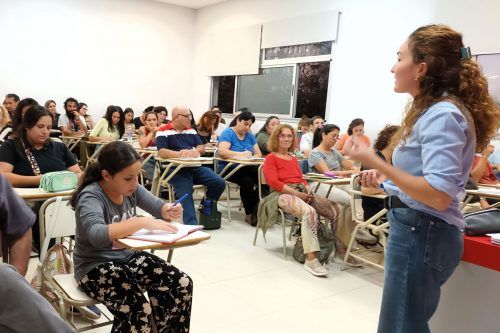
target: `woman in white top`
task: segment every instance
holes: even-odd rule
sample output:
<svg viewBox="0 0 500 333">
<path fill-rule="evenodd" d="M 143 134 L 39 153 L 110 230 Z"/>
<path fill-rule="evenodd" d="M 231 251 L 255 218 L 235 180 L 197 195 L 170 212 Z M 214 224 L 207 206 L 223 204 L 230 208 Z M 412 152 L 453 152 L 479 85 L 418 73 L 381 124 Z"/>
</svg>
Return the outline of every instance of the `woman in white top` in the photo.
<svg viewBox="0 0 500 333">
<path fill-rule="evenodd" d="M 93 129 L 89 137 L 90 142 L 109 142 L 119 140 L 122 136 L 125 130 L 124 127 L 124 120 L 123 113 L 122 109 L 118 106 L 109 105 L 107 109 L 105 116 L 99 120 Z"/>
<path fill-rule="evenodd" d="M 302 135 L 300 143 L 300 149 L 306 158 L 307 157 L 308 157 L 312 149 L 313 139 L 313 135 L 317 128 L 320 126 L 324 123 L 324 119 L 320 116 L 316 116 L 311 119 L 312 124 L 312 128 L 310 132 L 303 135 Z"/>
</svg>

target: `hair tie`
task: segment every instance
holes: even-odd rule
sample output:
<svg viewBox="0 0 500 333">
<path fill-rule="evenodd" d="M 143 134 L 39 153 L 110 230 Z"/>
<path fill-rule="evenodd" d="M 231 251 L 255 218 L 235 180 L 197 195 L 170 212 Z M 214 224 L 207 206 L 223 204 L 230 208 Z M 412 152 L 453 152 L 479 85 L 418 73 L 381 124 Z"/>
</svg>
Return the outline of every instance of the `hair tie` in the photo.
<svg viewBox="0 0 500 333">
<path fill-rule="evenodd" d="M 470 47 L 461 47 L 460 52 L 462 61 L 463 60 L 464 60 L 472 58 Z"/>
</svg>

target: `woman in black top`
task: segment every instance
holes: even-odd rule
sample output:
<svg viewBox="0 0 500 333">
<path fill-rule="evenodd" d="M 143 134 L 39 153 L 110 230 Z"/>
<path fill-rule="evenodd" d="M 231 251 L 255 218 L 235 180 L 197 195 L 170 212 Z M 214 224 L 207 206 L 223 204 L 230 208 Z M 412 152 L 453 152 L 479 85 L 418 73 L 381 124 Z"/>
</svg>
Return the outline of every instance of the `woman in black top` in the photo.
<svg viewBox="0 0 500 333">
<path fill-rule="evenodd" d="M 397 140 L 395 140 L 395 135 L 400 127 L 395 125 L 387 125 L 380 131 L 374 144 L 374 149 L 377 155 L 384 160 L 391 163 L 392 159 L 392 154 L 397 144 Z M 370 197 L 362 196 L 362 205 L 364 213 L 363 217 L 365 221 L 367 220 L 384 208 L 383 200 Z M 362 192 L 366 194 L 381 194 L 379 190 L 368 188 L 362 188 Z M 362 164 L 361 170 L 365 170 L 365 168 Z"/>
<path fill-rule="evenodd" d="M 6 140 L 0 148 L 0 173 L 3 173 L 14 187 L 38 187 L 43 173 L 67 170 L 79 174 L 82 172 L 75 158 L 63 143 L 53 141 L 49 139 L 50 132 L 52 125 L 52 115 L 48 110 L 41 106 L 36 105 L 30 107 L 25 113 L 17 133 L 17 138 Z"/>
</svg>

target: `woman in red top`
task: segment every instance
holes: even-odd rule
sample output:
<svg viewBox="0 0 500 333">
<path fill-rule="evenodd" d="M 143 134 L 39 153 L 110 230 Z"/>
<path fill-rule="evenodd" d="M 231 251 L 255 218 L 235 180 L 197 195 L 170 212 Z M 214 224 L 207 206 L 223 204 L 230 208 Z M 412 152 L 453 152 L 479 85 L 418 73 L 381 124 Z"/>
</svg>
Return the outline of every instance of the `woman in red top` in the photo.
<svg viewBox="0 0 500 333">
<path fill-rule="evenodd" d="M 301 230 L 301 234 L 306 260 L 304 264 L 304 269 L 312 274 L 316 276 L 325 276 L 329 273 L 324 266 L 320 263 L 316 256 L 316 252 L 320 250 L 319 244 L 316 232 L 319 221 L 318 214 L 333 222 L 334 229 L 336 229 L 339 209 L 335 203 L 327 199 L 313 195 L 309 185 L 303 176 L 297 160 L 291 153 L 295 150 L 296 142 L 295 132 L 291 126 L 287 124 L 282 124 L 277 126 L 271 135 L 268 146 L 272 152 L 266 158 L 263 167 L 264 175 L 269 186 L 274 190 L 281 193 L 278 200 L 278 205 L 283 211 L 296 217 L 300 217 L 302 221 Z"/>
<path fill-rule="evenodd" d="M 141 148 L 153 147 L 156 146 L 156 134 L 159 129 L 159 121 L 158 114 L 153 111 L 150 111 L 143 114 L 145 125 L 140 127 L 138 131 L 139 140 L 139 144 Z M 150 158 L 143 166 L 143 170 L 147 179 L 152 180 L 154 175 L 154 158 Z M 141 158 L 144 159 L 150 154 L 141 154 Z"/>
</svg>

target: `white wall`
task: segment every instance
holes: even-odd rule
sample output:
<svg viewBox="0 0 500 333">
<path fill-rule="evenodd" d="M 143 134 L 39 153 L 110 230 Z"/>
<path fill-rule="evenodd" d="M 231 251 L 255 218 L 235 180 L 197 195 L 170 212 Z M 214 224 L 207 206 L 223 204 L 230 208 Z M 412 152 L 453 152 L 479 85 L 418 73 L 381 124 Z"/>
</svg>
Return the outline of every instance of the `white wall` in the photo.
<svg viewBox="0 0 500 333">
<path fill-rule="evenodd" d="M 500 11 L 500 2 L 495 0 L 460 1 L 446 0 L 409 0 L 405 1 L 391 0 L 372 1 L 368 0 L 311 0 L 307 1 L 295 0 L 234 0 L 205 8 L 197 11 L 196 24 L 196 43 L 194 51 L 192 105 L 196 109 L 203 109 L 208 106 L 210 97 L 210 80 L 206 73 L 207 35 L 211 31 L 228 29 L 288 17 L 299 16 L 305 13 L 333 9 L 341 11 L 338 40 L 335 46 L 334 57 L 331 68 L 331 87 L 328 98 L 327 120 L 340 126 L 344 131 L 351 119 L 358 117 L 365 119 L 367 132 L 372 138 L 387 123 L 400 123 L 401 115 L 408 100 L 408 96 L 394 94 L 393 89 L 394 78 L 389 71 L 396 59 L 396 53 L 400 45 L 413 30 L 422 24 L 437 23 L 448 24 L 463 33 L 465 42 L 470 45 L 474 53 L 489 51 L 500 52 L 500 38 L 495 38 L 495 33 L 500 31 L 500 21 L 497 16 Z"/>
<path fill-rule="evenodd" d="M 195 10 L 148 1 L 122 0 L 28 0 L 19 1 L 0 0 L 0 39 L 3 45 L 0 66 L 0 94 L 14 92 L 23 97 L 32 97 L 42 104 L 48 99 L 56 99 L 59 113 L 63 111 L 62 103 L 67 97 L 72 96 L 88 104 L 90 113 L 96 117 L 102 116 L 107 105 L 112 104 L 133 108 L 138 113 L 151 104 L 168 106 L 169 111 L 174 104 L 189 104 L 191 85 L 191 72 Z"/>
</svg>

